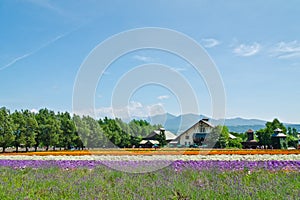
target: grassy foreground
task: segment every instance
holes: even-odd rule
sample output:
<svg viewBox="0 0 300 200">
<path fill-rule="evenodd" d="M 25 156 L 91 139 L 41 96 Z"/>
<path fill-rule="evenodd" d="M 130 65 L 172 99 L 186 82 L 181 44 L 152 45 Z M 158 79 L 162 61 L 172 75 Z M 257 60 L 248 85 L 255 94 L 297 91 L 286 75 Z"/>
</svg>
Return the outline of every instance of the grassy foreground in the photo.
<svg viewBox="0 0 300 200">
<path fill-rule="evenodd" d="M 207 170 L 199 171 L 191 169 L 176 171 L 170 168 L 166 168 L 159 171 L 143 174 L 133 174 L 115 171 L 102 166 L 92 169 L 87 169 L 81 168 L 69 170 L 54 167 L 50 168 L 26 168 L 22 170 L 17 170 L 5 167 L 0 167 L 0 199 L 6 200 L 7 199 L 250 199 L 298 199 L 300 195 L 300 176 L 299 172 L 293 172 L 281 171 L 273 172 L 265 170 L 252 171 L 250 174 L 247 170 L 241 171 L 227 171 Z"/>
</svg>

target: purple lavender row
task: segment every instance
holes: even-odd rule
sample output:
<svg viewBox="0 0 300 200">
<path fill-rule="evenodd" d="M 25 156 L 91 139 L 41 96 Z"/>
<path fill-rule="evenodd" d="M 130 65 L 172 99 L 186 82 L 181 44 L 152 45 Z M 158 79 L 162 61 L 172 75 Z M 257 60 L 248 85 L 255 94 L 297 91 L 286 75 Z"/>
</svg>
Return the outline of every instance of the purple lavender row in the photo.
<svg viewBox="0 0 300 200">
<path fill-rule="evenodd" d="M 127 168 L 135 168 L 159 166 L 163 166 L 170 165 L 174 170 L 179 171 L 184 169 L 205 170 L 210 170 L 214 169 L 219 170 L 256 170 L 261 169 L 278 171 L 276 170 L 285 170 L 300 171 L 300 161 L 212 161 L 184 161 L 178 160 L 173 162 L 167 161 L 106 161 L 100 161 L 78 160 L 0 160 L 0 166 L 10 167 L 15 169 L 26 168 L 44 168 L 57 167 L 65 169 L 83 168 L 87 168 L 92 169 L 98 166 L 104 165 L 105 166 L 115 166 Z"/>
</svg>

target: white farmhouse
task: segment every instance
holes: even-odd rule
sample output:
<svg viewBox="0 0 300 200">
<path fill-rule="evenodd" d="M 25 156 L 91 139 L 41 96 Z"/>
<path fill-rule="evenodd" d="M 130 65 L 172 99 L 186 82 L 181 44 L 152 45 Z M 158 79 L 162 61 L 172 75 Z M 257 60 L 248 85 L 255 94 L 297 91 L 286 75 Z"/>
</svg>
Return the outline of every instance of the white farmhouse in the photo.
<svg viewBox="0 0 300 200">
<path fill-rule="evenodd" d="M 177 140 L 179 145 L 184 146 L 188 146 L 193 145 L 196 143 L 200 144 L 199 143 L 203 142 L 207 134 L 209 134 L 212 130 L 214 126 L 208 122 L 208 119 L 202 119 L 196 123 L 191 127 L 178 136 L 176 140 Z"/>
</svg>

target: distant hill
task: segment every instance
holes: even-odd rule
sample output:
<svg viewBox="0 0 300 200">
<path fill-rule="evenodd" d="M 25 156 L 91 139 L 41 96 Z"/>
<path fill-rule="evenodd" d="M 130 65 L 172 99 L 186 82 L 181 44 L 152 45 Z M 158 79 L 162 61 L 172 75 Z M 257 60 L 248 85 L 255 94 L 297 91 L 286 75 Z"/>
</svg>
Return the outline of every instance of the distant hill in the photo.
<svg viewBox="0 0 300 200">
<path fill-rule="evenodd" d="M 186 130 L 194 124 L 201 119 L 206 118 L 208 118 L 207 117 L 203 115 L 189 114 L 185 114 L 177 116 L 171 115 L 173 114 L 165 113 L 167 114 L 153 116 L 150 118 L 144 119 L 150 122 L 152 124 L 159 124 L 163 125 L 166 129 L 176 134 L 180 134 L 182 132 Z M 225 119 L 225 125 L 228 126 L 229 130 L 232 132 L 242 133 L 247 131 L 248 129 L 252 129 L 255 131 L 265 127 L 265 125 L 267 121 L 256 119 L 246 119 L 238 117 L 236 118 Z M 287 127 L 296 128 L 299 132 L 300 128 L 300 124 L 291 124 L 285 123 L 283 124 Z M 210 119 L 210 123 L 217 125 L 223 122 L 220 120 Z"/>
<path fill-rule="evenodd" d="M 250 129 L 254 130 L 255 131 L 256 131 L 265 127 L 264 125 L 240 125 L 236 126 L 228 126 L 228 130 L 229 128 L 230 132 L 243 133 Z"/>
<path fill-rule="evenodd" d="M 266 121 L 257 119 L 245 119 L 238 117 L 239 118 L 234 118 L 226 119 L 225 121 L 225 125 L 228 126 L 246 126 L 244 125 L 250 126 L 259 125 L 264 126 L 266 123 Z M 218 122 L 218 120 L 215 121 Z"/>
</svg>

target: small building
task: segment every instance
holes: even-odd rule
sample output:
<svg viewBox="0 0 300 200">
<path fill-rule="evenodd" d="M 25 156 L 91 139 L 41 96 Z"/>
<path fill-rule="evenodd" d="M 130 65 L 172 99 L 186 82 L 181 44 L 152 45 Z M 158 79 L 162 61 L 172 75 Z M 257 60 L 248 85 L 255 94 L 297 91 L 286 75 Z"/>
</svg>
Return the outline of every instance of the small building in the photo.
<svg viewBox="0 0 300 200">
<path fill-rule="evenodd" d="M 251 129 L 250 129 L 246 132 L 247 136 L 247 140 L 244 142 L 242 142 L 243 148 L 246 149 L 256 149 L 258 145 L 258 143 L 254 138 L 254 131 Z"/>
<path fill-rule="evenodd" d="M 174 140 L 174 138 L 175 140 L 177 136 L 171 132 L 164 129 L 165 128 L 160 128 L 159 130 L 155 130 L 144 138 L 142 139 L 149 140 L 156 140 L 160 133 L 163 132 L 165 133 L 167 143 L 168 143 Z"/>
<path fill-rule="evenodd" d="M 156 140 L 143 140 L 139 143 L 141 147 L 146 148 L 151 148 L 155 145 L 159 145 L 159 142 Z"/>
<path fill-rule="evenodd" d="M 144 137 L 140 143 L 141 147 L 148 148 L 150 148 L 154 146 L 155 145 L 159 145 L 159 141 L 157 139 L 161 132 L 165 132 L 164 133 L 166 137 L 166 140 L 167 144 L 171 142 L 176 139 L 176 135 L 169 131 L 167 131 L 163 128 L 158 129 L 160 130 L 155 130 L 145 137 Z"/>
<path fill-rule="evenodd" d="M 279 128 L 278 128 L 274 130 L 274 134 L 273 134 L 271 139 L 272 141 L 272 145 L 274 149 L 286 149 L 287 147 L 286 137 L 288 137 L 284 134 L 283 134 L 282 130 Z"/>
</svg>

